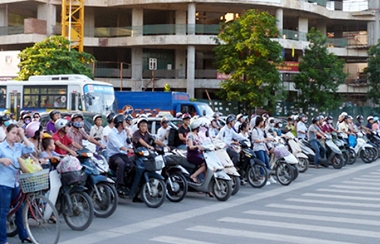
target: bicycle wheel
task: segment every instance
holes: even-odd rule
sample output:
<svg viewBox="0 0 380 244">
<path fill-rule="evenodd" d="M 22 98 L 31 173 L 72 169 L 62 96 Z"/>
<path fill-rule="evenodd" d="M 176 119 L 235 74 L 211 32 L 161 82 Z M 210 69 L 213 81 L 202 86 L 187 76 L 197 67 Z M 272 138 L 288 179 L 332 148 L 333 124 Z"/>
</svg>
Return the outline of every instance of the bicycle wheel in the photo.
<svg viewBox="0 0 380 244">
<path fill-rule="evenodd" d="M 15 214 L 13 213 L 12 215 L 8 215 L 7 218 L 6 224 L 7 236 L 9 237 L 13 237 L 17 235 L 18 231 L 15 220 Z M 12 209 L 11 207 L 10 212 Z"/>
<path fill-rule="evenodd" d="M 92 222 L 94 215 L 94 210 L 91 199 L 86 192 L 76 192 L 70 192 L 70 198 L 72 206 L 71 210 L 67 201 L 65 199 L 63 210 L 64 214 L 64 218 L 67 224 L 71 229 L 75 230 L 82 231 L 88 228 Z"/>
<path fill-rule="evenodd" d="M 24 205 L 22 217 L 23 217 L 23 223 L 26 230 L 33 243 L 48 244 L 57 244 L 60 236 L 60 222 L 51 220 L 52 216 L 54 216 L 58 219 L 59 215 L 53 203 L 46 197 L 42 195 L 28 194 L 27 198 Z"/>
</svg>

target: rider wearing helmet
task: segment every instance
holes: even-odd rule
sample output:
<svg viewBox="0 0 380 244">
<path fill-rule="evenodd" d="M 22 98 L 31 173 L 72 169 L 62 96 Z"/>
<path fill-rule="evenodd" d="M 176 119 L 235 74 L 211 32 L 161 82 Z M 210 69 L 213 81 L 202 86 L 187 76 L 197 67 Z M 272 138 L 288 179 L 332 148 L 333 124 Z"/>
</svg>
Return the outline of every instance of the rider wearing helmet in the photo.
<svg viewBox="0 0 380 244">
<path fill-rule="evenodd" d="M 239 155 L 232 147 L 233 144 L 237 144 L 234 140 L 240 141 L 245 139 L 243 136 L 238 134 L 234 129 L 235 120 L 236 120 L 235 116 L 231 114 L 227 116 L 226 120 L 226 124 L 220 131 L 216 137 L 226 143 L 227 145 L 228 146 L 226 150 L 231 159 L 235 166 L 236 166 L 239 160 Z"/>
<path fill-rule="evenodd" d="M 346 115 L 341 118 L 341 122 L 339 123 L 338 132 L 342 132 L 343 136 L 343 138 L 348 138 L 349 135 L 354 134 L 354 133 L 350 127 L 349 124 L 350 120 L 348 115 Z"/>
<path fill-rule="evenodd" d="M 46 129 L 49 134 L 52 134 L 56 132 L 55 126 L 54 125 L 57 120 L 61 118 L 61 114 L 59 110 L 51 110 L 49 113 L 50 120 L 46 125 Z"/>
<path fill-rule="evenodd" d="M 190 124 L 191 130 L 188 134 L 186 139 L 187 141 L 187 161 L 200 167 L 189 177 L 196 183 L 198 182 L 197 176 L 201 173 L 206 173 L 205 159 L 201 153 L 200 153 L 203 149 L 200 139 L 198 135 L 199 129 L 201 127 L 202 123 L 202 119 L 194 119 Z"/>
<path fill-rule="evenodd" d="M 305 139 L 307 134 L 307 129 L 306 125 L 307 117 L 305 114 L 300 114 L 298 117 L 299 121 L 297 123 L 297 137 L 300 139 Z"/>
<path fill-rule="evenodd" d="M 166 117 L 162 117 L 161 120 L 161 126 L 158 130 L 157 133 L 158 139 L 162 141 L 165 145 L 169 145 L 168 144 L 169 133 L 171 128 L 169 125 L 169 122 L 167 118 Z"/>
<path fill-rule="evenodd" d="M 83 116 L 81 113 L 73 113 L 71 117 L 71 126 L 68 131 L 67 134 L 72 140 L 76 142 L 80 145 L 83 146 L 82 142 L 83 140 L 87 140 L 92 143 L 102 148 L 103 148 L 107 147 L 101 143 L 102 142 L 96 140 L 91 136 L 88 135 L 85 131 L 83 127 L 84 127 Z M 75 147 L 69 145 L 70 149 L 75 150 Z"/>
<path fill-rule="evenodd" d="M 181 119 L 183 114 L 181 112 L 177 112 L 175 117 L 179 119 Z"/>
<path fill-rule="evenodd" d="M 221 128 L 221 126 L 219 122 L 219 114 L 220 116 L 219 112 L 215 112 L 213 116 L 213 118 L 211 122 L 211 126 L 209 132 L 210 130 L 210 135 L 212 138 L 216 137 L 216 136 L 219 132 L 219 131 Z"/>
<path fill-rule="evenodd" d="M 127 134 L 125 129 L 126 123 L 124 114 L 117 114 L 112 119 L 114 127 L 108 135 L 107 145 L 109 156 L 109 163 L 111 168 L 116 172 L 117 182 L 116 181 L 117 187 L 117 191 L 120 197 L 125 197 L 127 193 L 124 183 L 124 177 L 125 167 L 127 166 L 131 167 L 133 164 L 132 160 L 127 155 L 133 153 L 133 149 L 127 144 Z"/>
<path fill-rule="evenodd" d="M 75 157 L 77 157 L 78 156 L 75 150 L 70 149 L 69 146 L 70 145 L 77 149 L 81 150 L 82 146 L 76 142 L 71 140 L 70 137 L 68 137 L 67 133 L 69 129 L 68 123 L 70 123 L 65 119 L 58 119 L 55 123 L 56 132 L 52 135 L 52 137 L 56 145 L 55 152 L 61 155 L 71 154 Z"/>
<path fill-rule="evenodd" d="M 34 144 L 34 151 L 32 154 L 36 160 L 37 159 L 38 159 L 40 154 L 42 151 L 41 147 L 40 140 L 42 133 L 42 126 L 41 126 L 39 121 L 32 121 L 27 125 L 25 130 L 26 134 L 28 137 L 30 142 Z"/>
<path fill-rule="evenodd" d="M 190 131 L 190 121 L 191 117 L 189 113 L 186 113 L 182 115 L 183 124 L 178 130 L 178 136 L 181 142 L 183 142 L 176 148 L 181 149 L 186 149 L 186 137 L 187 135 Z"/>
<path fill-rule="evenodd" d="M 96 114 L 93 118 L 94 125 L 91 128 L 90 132 L 90 136 L 94 138 L 95 140 L 100 141 L 103 137 L 103 129 L 104 129 L 102 125 L 103 119 L 101 114 Z"/>
<path fill-rule="evenodd" d="M 236 117 L 236 122 L 234 126 L 235 131 L 238 132 L 239 132 L 239 128 L 242 123 L 244 122 L 245 118 L 243 115 L 244 114 L 238 114 Z"/>
<path fill-rule="evenodd" d="M 379 121 L 379 117 L 375 116 L 374 119 L 372 126 L 372 130 L 375 131 L 379 130 L 379 123 L 378 125 Z"/>
<path fill-rule="evenodd" d="M 326 117 L 325 120 L 324 124 L 322 126 L 322 132 L 330 134 L 332 132 L 338 132 L 338 131 L 334 129 L 333 124 L 333 117 L 330 115 Z"/>
<path fill-rule="evenodd" d="M 313 117 L 312 122 L 313 123 L 309 126 L 308 133 L 308 140 L 315 152 L 314 162 L 315 168 L 319 168 L 319 157 L 320 155 L 323 159 L 325 156 L 326 150 L 317 139 L 317 135 L 318 135 L 322 138 L 320 139 L 325 139 L 325 137 L 318 125 L 320 118 L 318 117 Z"/>
<path fill-rule="evenodd" d="M 113 119 L 116 114 L 113 112 L 111 112 L 106 115 L 106 119 L 108 123 L 108 124 L 103 130 L 103 134 L 102 143 L 106 145 L 108 140 L 108 136 L 110 132 L 111 132 L 114 127 Z"/>
</svg>

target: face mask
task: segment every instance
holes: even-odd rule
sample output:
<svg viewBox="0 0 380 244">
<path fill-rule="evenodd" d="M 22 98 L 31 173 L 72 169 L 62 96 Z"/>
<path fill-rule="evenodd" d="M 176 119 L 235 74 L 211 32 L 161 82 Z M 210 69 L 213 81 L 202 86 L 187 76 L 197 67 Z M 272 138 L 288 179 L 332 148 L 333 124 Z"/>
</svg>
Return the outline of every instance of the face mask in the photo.
<svg viewBox="0 0 380 244">
<path fill-rule="evenodd" d="M 74 122 L 73 125 L 74 127 L 79 128 L 83 127 L 83 122 Z"/>
<path fill-rule="evenodd" d="M 270 123 L 270 127 L 274 127 L 274 123 Z"/>
<path fill-rule="evenodd" d="M 332 124 L 334 122 L 332 120 L 328 120 L 328 124 Z"/>
<path fill-rule="evenodd" d="M 11 124 L 10 121 L 5 121 L 4 124 L 5 127 L 7 127 Z"/>
<path fill-rule="evenodd" d="M 308 121 L 306 118 L 304 121 L 305 125 Z"/>
<path fill-rule="evenodd" d="M 31 121 L 30 120 L 25 120 L 24 122 L 27 126 Z"/>
<path fill-rule="evenodd" d="M 280 129 L 283 125 L 281 124 L 280 124 L 278 125 Z"/>
<path fill-rule="evenodd" d="M 199 130 L 199 132 L 205 133 L 207 130 L 208 129 L 204 127 L 200 127 Z"/>
<path fill-rule="evenodd" d="M 359 120 L 360 123 L 363 123 L 364 120 Z"/>
</svg>

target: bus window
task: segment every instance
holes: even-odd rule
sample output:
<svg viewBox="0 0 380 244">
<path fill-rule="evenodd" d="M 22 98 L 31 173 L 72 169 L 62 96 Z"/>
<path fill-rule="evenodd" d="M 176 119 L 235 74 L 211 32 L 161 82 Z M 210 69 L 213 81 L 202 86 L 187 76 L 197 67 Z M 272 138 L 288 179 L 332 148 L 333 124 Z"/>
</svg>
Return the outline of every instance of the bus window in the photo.
<svg viewBox="0 0 380 244">
<path fill-rule="evenodd" d="M 0 87 L 0 108 L 5 108 L 6 106 L 6 87 Z"/>
<path fill-rule="evenodd" d="M 52 107 L 59 108 L 66 108 L 67 104 L 66 100 L 67 92 L 67 86 L 63 85 L 53 86 L 39 86 L 33 85 L 35 86 L 24 86 L 24 107 L 39 107 L 54 108 Z"/>
</svg>

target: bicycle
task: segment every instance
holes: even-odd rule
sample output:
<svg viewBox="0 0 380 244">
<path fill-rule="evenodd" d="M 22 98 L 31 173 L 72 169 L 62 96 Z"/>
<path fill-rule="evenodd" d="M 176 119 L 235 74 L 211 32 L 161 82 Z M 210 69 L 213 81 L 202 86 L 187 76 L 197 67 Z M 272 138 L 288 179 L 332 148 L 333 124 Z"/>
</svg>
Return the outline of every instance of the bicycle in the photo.
<svg viewBox="0 0 380 244">
<path fill-rule="evenodd" d="M 60 235 L 60 221 L 51 221 L 51 216 L 59 216 L 57 210 L 52 202 L 44 195 L 43 190 L 49 188 L 49 169 L 34 173 L 25 173 L 19 175 L 20 188 L 20 192 L 11 204 L 11 207 L 7 219 L 7 235 L 10 237 L 17 235 L 17 227 L 15 223 L 15 213 L 21 206 L 24 203 L 22 214 L 23 224 L 32 242 L 42 244 L 58 243 Z M 12 164 L 13 167 L 17 168 Z"/>
</svg>

